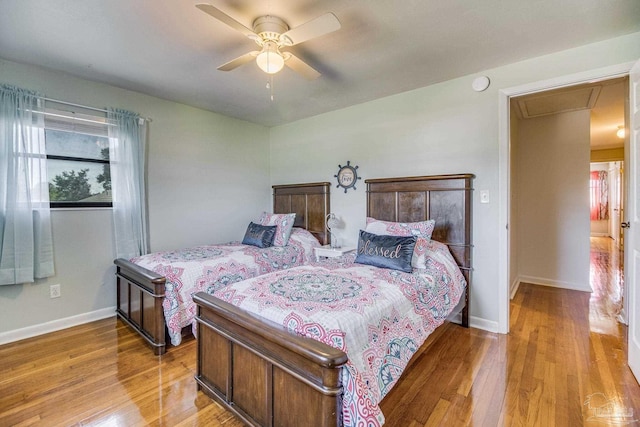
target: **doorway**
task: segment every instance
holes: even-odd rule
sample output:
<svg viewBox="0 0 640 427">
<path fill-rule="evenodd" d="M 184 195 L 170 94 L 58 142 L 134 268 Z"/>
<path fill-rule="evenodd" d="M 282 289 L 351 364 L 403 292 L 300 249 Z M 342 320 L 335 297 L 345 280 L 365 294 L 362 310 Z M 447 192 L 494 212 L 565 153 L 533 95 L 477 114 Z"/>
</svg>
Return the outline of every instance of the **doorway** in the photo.
<svg viewBox="0 0 640 427">
<path fill-rule="evenodd" d="M 517 224 L 512 223 L 512 217 L 515 204 L 512 199 L 518 197 L 514 190 L 514 177 L 513 160 L 518 148 L 512 144 L 512 138 L 517 129 L 511 109 L 511 101 L 519 96 L 540 93 L 559 88 L 575 88 L 579 85 L 587 83 L 601 82 L 628 76 L 632 64 L 622 64 L 569 76 L 560 77 L 517 87 L 500 90 L 499 117 L 500 166 L 499 170 L 500 196 L 499 222 L 500 226 L 498 260 L 499 276 L 498 299 L 499 303 L 498 318 L 498 333 L 509 333 L 509 302 L 517 282 L 518 260 L 514 255 L 517 242 L 513 237 L 517 235 Z M 585 176 L 588 172 L 588 159 L 586 169 Z M 588 241 L 583 247 L 589 248 Z"/>
<path fill-rule="evenodd" d="M 619 232 L 611 236 L 610 219 L 614 217 L 612 191 L 614 186 L 609 176 L 615 176 L 615 164 L 624 160 L 624 134 L 621 139 L 616 133 L 619 128 L 624 129 L 627 78 L 623 77 L 534 93 L 512 98 L 510 108 L 512 113 L 511 158 L 511 222 L 513 283 L 515 287 L 521 282 L 592 292 L 589 280 L 590 262 L 589 237 L 593 235 L 618 238 Z"/>
</svg>

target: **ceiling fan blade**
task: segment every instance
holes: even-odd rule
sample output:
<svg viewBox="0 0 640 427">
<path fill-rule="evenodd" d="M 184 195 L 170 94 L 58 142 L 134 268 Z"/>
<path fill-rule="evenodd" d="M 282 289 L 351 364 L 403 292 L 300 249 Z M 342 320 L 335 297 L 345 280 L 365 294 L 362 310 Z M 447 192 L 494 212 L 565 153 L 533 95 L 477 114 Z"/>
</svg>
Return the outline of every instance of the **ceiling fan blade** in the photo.
<svg viewBox="0 0 640 427">
<path fill-rule="evenodd" d="M 326 13 L 280 35 L 280 41 L 283 45 L 292 46 L 337 30 L 341 28 L 341 24 L 335 15 L 331 13 Z"/>
<path fill-rule="evenodd" d="M 259 39 L 259 36 L 252 30 L 248 28 L 225 13 L 213 6 L 209 4 L 197 4 L 196 6 L 197 8 L 213 17 L 226 24 L 232 28 L 240 32 L 252 40 Z"/>
<path fill-rule="evenodd" d="M 285 65 L 309 80 L 313 80 L 319 77 L 321 74 L 313 68 L 297 57 L 289 52 L 285 52 Z"/>
<path fill-rule="evenodd" d="M 253 51 L 232 60 L 216 68 L 221 71 L 230 71 L 255 59 L 260 52 L 258 51 Z"/>
</svg>

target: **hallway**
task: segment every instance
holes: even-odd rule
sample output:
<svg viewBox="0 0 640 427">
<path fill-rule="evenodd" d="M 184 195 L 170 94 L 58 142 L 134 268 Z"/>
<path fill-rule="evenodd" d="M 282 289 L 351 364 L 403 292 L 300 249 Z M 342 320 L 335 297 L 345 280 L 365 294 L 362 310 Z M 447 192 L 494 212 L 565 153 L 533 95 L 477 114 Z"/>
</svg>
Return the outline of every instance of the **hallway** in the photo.
<svg viewBox="0 0 640 427">
<path fill-rule="evenodd" d="M 591 237 L 590 266 L 590 284 L 593 290 L 589 304 L 590 309 L 589 313 L 591 329 L 592 332 L 615 334 L 618 328 L 617 320 L 622 308 L 623 271 L 622 270 L 623 254 L 616 248 L 613 239 L 606 237 Z"/>
</svg>

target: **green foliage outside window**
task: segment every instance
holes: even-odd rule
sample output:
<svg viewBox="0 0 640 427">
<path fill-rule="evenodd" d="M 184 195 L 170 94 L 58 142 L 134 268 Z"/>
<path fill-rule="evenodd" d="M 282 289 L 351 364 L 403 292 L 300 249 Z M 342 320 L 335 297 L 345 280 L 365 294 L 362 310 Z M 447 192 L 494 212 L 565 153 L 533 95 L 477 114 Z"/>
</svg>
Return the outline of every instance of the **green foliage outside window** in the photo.
<svg viewBox="0 0 640 427">
<path fill-rule="evenodd" d="M 105 123 L 101 122 L 99 118 L 59 111 L 45 117 L 45 134 L 49 188 L 49 196 L 52 207 L 108 207 L 112 206 L 110 165 L 107 130 Z"/>
<path fill-rule="evenodd" d="M 76 171 L 63 171 L 61 175 L 57 175 L 52 179 L 53 183 L 49 183 L 50 199 L 52 201 L 76 201 L 85 199 L 91 196 L 91 189 L 87 175 L 89 169 L 82 169 L 76 175 Z"/>
</svg>

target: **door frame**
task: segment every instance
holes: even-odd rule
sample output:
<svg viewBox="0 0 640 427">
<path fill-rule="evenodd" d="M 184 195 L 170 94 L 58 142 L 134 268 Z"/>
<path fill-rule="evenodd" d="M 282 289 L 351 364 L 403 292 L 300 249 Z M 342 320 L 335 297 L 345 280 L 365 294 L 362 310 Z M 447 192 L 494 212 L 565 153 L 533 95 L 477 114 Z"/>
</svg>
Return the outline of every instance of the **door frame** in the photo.
<svg viewBox="0 0 640 427">
<path fill-rule="evenodd" d="M 587 83 L 628 76 L 631 69 L 635 62 L 625 63 L 530 83 L 499 90 L 499 115 L 498 119 L 499 127 L 499 168 L 498 175 L 499 183 L 498 252 L 498 332 L 505 334 L 509 332 L 510 275 L 509 262 L 511 254 L 509 225 L 511 205 L 510 190 L 511 169 L 510 154 L 510 101 L 512 97 L 530 94 Z M 626 203 L 631 203 L 633 195 L 626 194 Z M 624 292 L 626 297 L 628 288 L 626 285 Z M 630 166 L 625 163 L 625 169 Z"/>
</svg>

